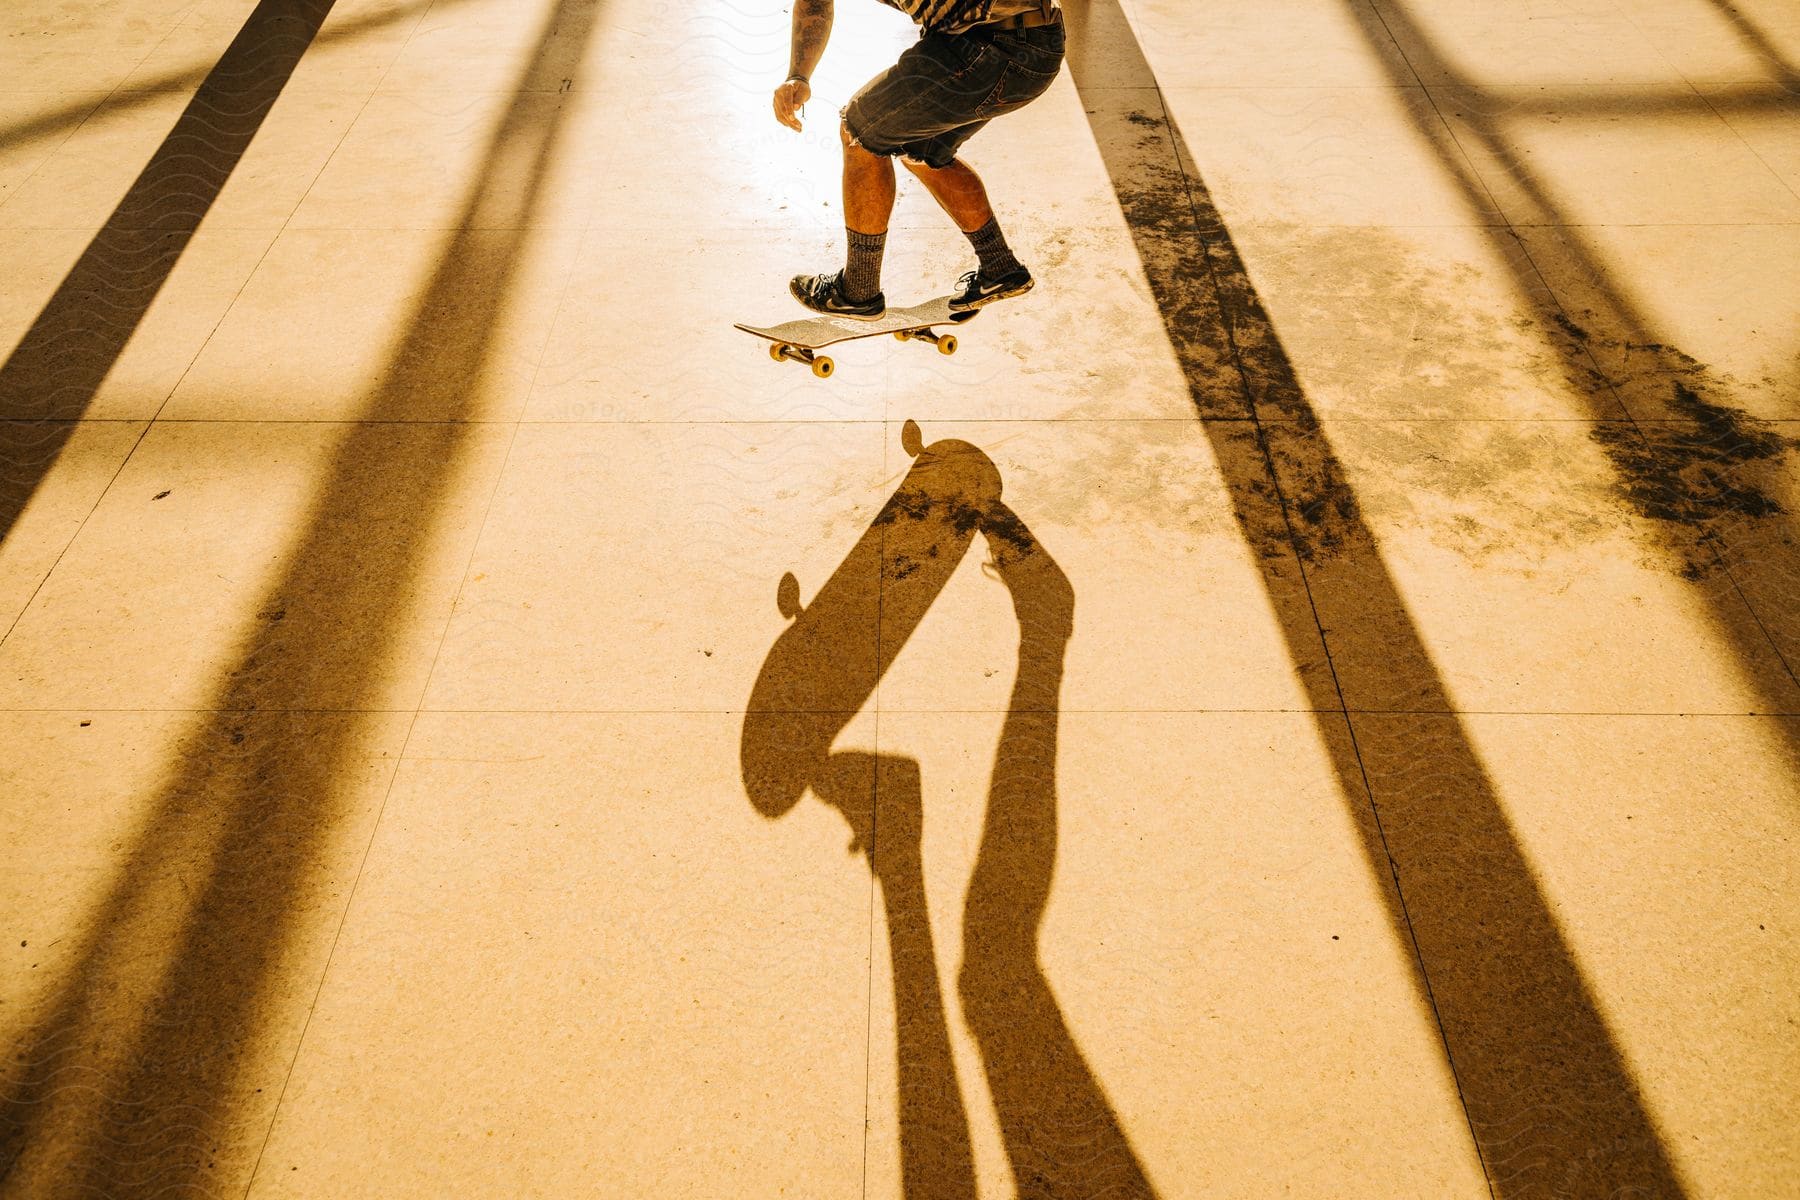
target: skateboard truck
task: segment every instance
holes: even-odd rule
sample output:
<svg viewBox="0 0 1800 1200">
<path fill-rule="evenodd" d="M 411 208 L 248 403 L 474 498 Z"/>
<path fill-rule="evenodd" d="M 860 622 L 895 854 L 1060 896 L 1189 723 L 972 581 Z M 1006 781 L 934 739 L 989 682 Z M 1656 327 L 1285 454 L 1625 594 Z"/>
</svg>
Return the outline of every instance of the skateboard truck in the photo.
<svg viewBox="0 0 1800 1200">
<path fill-rule="evenodd" d="M 774 341 L 770 346 L 770 355 L 776 361 L 789 360 L 809 365 L 814 375 L 822 379 L 830 377 L 834 369 L 834 362 L 829 356 L 819 355 L 814 350 Z"/>
<path fill-rule="evenodd" d="M 902 342 L 916 339 L 926 341 L 937 346 L 938 352 L 944 355 L 953 355 L 956 351 L 959 342 L 954 334 L 939 334 L 930 329 L 905 330 L 896 330 L 893 337 Z"/>
</svg>

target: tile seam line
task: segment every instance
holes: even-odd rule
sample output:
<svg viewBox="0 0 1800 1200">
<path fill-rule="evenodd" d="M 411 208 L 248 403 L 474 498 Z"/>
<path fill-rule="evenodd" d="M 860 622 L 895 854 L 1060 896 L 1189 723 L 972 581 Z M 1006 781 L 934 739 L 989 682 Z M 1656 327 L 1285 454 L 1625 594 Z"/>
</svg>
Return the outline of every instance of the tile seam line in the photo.
<svg viewBox="0 0 1800 1200">
<path fill-rule="evenodd" d="M 869 702 L 872 709 L 873 735 L 876 763 L 871 784 L 872 790 L 868 857 L 870 869 L 866 912 L 867 936 L 866 948 L 864 1053 L 861 1183 L 861 1200 L 869 1200 L 869 1149 L 873 1112 L 871 1092 L 873 1061 L 873 1004 L 877 881 L 874 866 L 880 842 L 881 719 L 882 711 L 880 680 L 878 675 Z M 877 559 L 876 618 L 873 633 L 876 664 L 880 664 L 882 620 L 885 598 L 886 525 L 881 530 Z M 893 422 L 888 414 L 892 398 L 885 387 L 882 394 L 883 418 L 880 439 L 880 462 L 882 477 L 887 479 L 890 438 Z M 896 1038 L 901 1016 L 896 1006 Z M 898 970 L 897 965 L 890 963 L 890 970 Z"/>
<path fill-rule="evenodd" d="M 1702 537 L 1712 554 L 1713 561 L 1731 585 L 1740 602 L 1758 629 L 1764 636 L 1770 650 L 1793 684 L 1800 689 L 1800 673 L 1783 648 L 1744 588 L 1726 555 L 1726 547 L 1723 537 L 1708 532 Z"/>
<path fill-rule="evenodd" d="M 1625 228 L 1639 229 L 1682 228 L 1729 228 L 1784 229 L 1800 225 L 1800 219 L 1783 220 L 1699 221 L 1662 220 L 1658 221 L 1562 221 L 1521 220 L 1505 222 L 1506 227 L 1516 229 L 1550 228 L 1554 229 Z M 1488 228 L 1501 227 L 1497 225 Z"/>
<path fill-rule="evenodd" d="M 1800 673 L 1782 650 L 1772 630 L 1757 611 L 1726 558 L 1728 546 L 1724 536 L 1707 527 L 1683 521 L 1684 527 L 1693 528 L 1698 542 L 1710 555 L 1713 563 L 1731 584 L 1733 594 L 1764 638 L 1767 649 L 1791 685 L 1800 686 Z M 1544 222 L 1526 223 L 1509 221 L 1506 228 L 1538 283 L 1558 314 L 1570 321 L 1568 306 L 1537 262 L 1529 242 L 1518 231 L 1525 228 L 1597 228 L 1690 227 L 1690 223 L 1591 223 Z M 1657 447 L 1648 435 L 1647 427 L 1669 424 L 1666 420 L 1641 420 L 1624 398 L 1609 372 L 1603 368 L 1590 344 L 1582 342 L 1579 353 L 1600 380 L 1644 449 L 1655 453 Z M 1436 118 L 1460 156 L 1465 181 L 1473 181 L 1492 205 L 1504 214 L 1485 176 L 1477 167 L 1456 127 L 1445 117 L 1438 96 L 1427 89 L 1427 99 Z M 1623 296 L 1608 288 L 1603 296 L 1635 334 L 1648 338 L 1655 336 Z M 1526 188 L 1526 201 L 1534 213 L 1549 204 L 1551 212 L 1557 211 L 1555 197 L 1549 194 L 1547 183 Z M 1490 148 L 1507 145 L 1503 133 L 1479 122 L 1472 122 L 1471 135 Z M 1698 223 L 1710 228 L 1767 227 L 1790 227 L 1793 222 L 1764 223 Z M 1680 83 L 1704 101 L 1704 94 L 1653 45 Z M 1399 45 L 1376 0 L 1359 0 L 1367 4 L 1393 44 Z M 1744 143 L 1746 148 L 1764 170 L 1786 188 L 1786 182 Z M 1743 142 L 1741 137 L 1708 101 L 1707 108 L 1717 120 Z M 1466 84 L 1459 87 L 1454 77 L 1442 90 L 1451 93 L 1470 90 Z M 1636 33 L 1643 34 L 1634 22 L 1628 21 Z M 1411 65 L 1402 48 L 1402 60 Z"/>
<path fill-rule="evenodd" d="M 350 132 L 361 119 L 374 95 L 374 88 L 364 98 L 355 115 L 346 123 L 331 149 L 315 171 L 264 247 L 256 262 L 245 275 L 233 293 L 230 301 L 222 308 L 219 316 L 183 370 L 181 376 L 169 390 L 151 418 L 151 423 L 184 424 L 188 422 L 164 421 L 163 414 L 215 338 L 220 328 L 237 307 L 250 283 L 262 270 L 269 256 L 280 239 L 293 228 L 293 220 L 330 165 L 335 160 Z M 400 50 L 404 50 L 417 26 L 415 21 L 414 29 L 409 32 L 407 41 L 402 44 Z M 382 79 L 389 68 L 384 66 Z M 420 14 L 420 21 L 429 7 Z M 312 50 L 312 44 L 308 44 L 307 51 Z M 288 94 L 284 85 L 282 95 Z"/>
<path fill-rule="evenodd" d="M 154 419 L 145 422 L 109 477 L 61 547 L 48 567 L 42 574 L 26 599 L 0 636 L 0 649 L 4 647 L 33 608 L 42 592 L 107 496 L 111 494 L 118 481 L 148 436 L 154 424 Z"/>
<path fill-rule="evenodd" d="M 407 753 L 425 710 L 418 705 L 408 709 L 382 710 L 396 715 L 410 713 L 406 732 L 392 761 L 392 767 L 353 878 L 347 892 L 303 1022 L 245 1186 L 246 1200 L 251 1194 L 282 1109 L 345 928 L 401 772 L 407 763 L 429 760 Z M 472 539 L 460 582 L 448 605 L 450 611 L 439 636 L 425 680 L 421 683 L 419 695 L 422 703 L 449 635 L 455 609 L 492 510 L 493 504 L 519 432 L 516 425 L 493 481 L 479 527 Z M 345 715 L 365 715 L 352 709 Z"/>
<path fill-rule="evenodd" d="M 1569 310 L 1556 289 L 1552 287 L 1532 253 L 1529 243 L 1518 232 L 1522 229 L 1557 228 L 1565 229 L 1586 228 L 1700 227 L 1789 226 L 1795 222 L 1571 222 L 1520 221 L 1508 217 L 1504 224 L 1556 311 L 1567 318 Z M 1782 654 L 1774 638 L 1746 595 L 1724 559 L 1723 541 L 1706 529 L 1699 530 L 1700 541 L 1707 547 L 1715 563 L 1731 584 L 1734 593 L 1765 639 L 1766 644 L 1792 683 L 1800 683 L 1793 667 Z M 1433 112 L 1462 160 L 1462 169 L 1468 178 L 1477 183 L 1490 204 L 1504 216 L 1506 210 L 1500 206 L 1484 174 L 1475 168 L 1468 149 L 1455 126 L 1445 116 L 1437 94 L 1428 88 L 1427 98 Z M 1591 347 L 1583 343 L 1582 356 L 1605 383 L 1607 392 L 1624 417 L 1623 421 L 1613 420 L 1611 424 L 1629 424 L 1642 445 L 1654 449 L 1654 445 L 1636 414 L 1619 393 L 1609 374 L 1601 369 Z M 1388 34 L 1390 41 L 1398 43 L 1377 0 L 1366 0 L 1370 10 Z M 1685 76 L 1671 65 L 1671 70 L 1682 86 L 1704 100 L 1703 96 Z M 1487 135 L 1478 125 L 1473 134 L 1483 141 L 1491 142 L 1498 139 L 1499 134 Z M 1705 106 L 1721 124 L 1729 125 L 1709 102 Z M 1451 93 L 1458 90 L 1457 81 L 1453 79 L 1441 89 Z M 1768 174 L 1775 174 L 1752 150 L 1752 155 Z M 1535 212 L 1541 203 L 1538 199 L 1528 197 L 1528 205 Z M 1491 1195 L 1495 1184 L 1490 1172 L 1487 1175 Z M 1635 23 L 1628 20 L 1628 24 L 1642 36 Z M 1412 66 L 1402 47 L 1403 60 Z M 1676 717 L 1688 717 L 1688 713 L 1678 713 Z M 1659 57 L 1663 57 L 1661 51 L 1652 47 Z M 1743 140 L 1734 128 L 1732 134 Z M 1786 180 L 1776 179 L 1786 187 Z M 1747 713 L 1751 718 L 1760 714 Z M 1484 1169 L 1487 1164 L 1483 1155 Z"/>
<path fill-rule="evenodd" d="M 245 1178 L 242 1195 L 248 1200 L 260 1171 L 276 1127 L 321 996 L 364 874 L 366 866 L 402 768 L 407 760 L 406 751 L 419 722 L 420 710 L 415 705 L 399 749 L 393 760 L 392 767 L 353 878 L 345 895 L 324 961 L 321 965 L 305 1017 L 297 1034 L 290 1059 L 273 1103 L 255 1157 Z M 219 324 L 236 305 L 249 281 L 259 269 L 276 242 L 291 227 L 292 221 L 331 163 L 335 160 L 350 132 L 361 119 L 393 64 L 412 42 L 420 25 L 437 5 L 435 0 L 420 13 L 392 60 L 384 67 L 381 75 L 365 97 L 355 117 L 346 123 L 343 133 L 323 162 L 265 250 L 257 265 L 246 277 L 232 301 L 220 318 Z M 448 621 L 440 637 L 439 652 L 448 629 Z M 418 702 L 423 703 L 424 692 L 422 684 Z M 166 405 L 180 383 L 165 400 Z M 200 355 L 197 351 L 193 361 L 197 362 Z"/>
<path fill-rule="evenodd" d="M 215 338 L 227 318 L 236 308 L 249 284 L 263 268 L 276 243 L 291 229 L 293 218 L 339 151 L 350 130 L 358 122 L 373 93 L 365 98 L 356 115 L 349 120 L 329 153 L 314 172 L 292 207 L 274 230 L 255 263 L 245 274 L 217 319 L 151 417 L 151 424 L 187 424 L 183 421 L 165 421 L 163 414 Z"/>
<path fill-rule="evenodd" d="M 247 1199 L 252 1191 L 277 1123 L 321 995 L 364 873 L 369 856 L 401 770 L 407 761 L 406 750 L 418 722 L 418 714 L 414 711 L 399 750 L 391 761 L 391 769 L 362 854 L 358 859 L 357 870 L 345 895 L 333 933 L 332 939 L 294 1044 L 294 1049 L 273 1104 L 256 1155 L 246 1179 L 243 1194 Z"/>
<path fill-rule="evenodd" d="M 1748 139 L 1726 113 L 1722 112 L 1715 102 L 1689 80 L 1688 85 L 1722 124 L 1729 129 L 1746 151 L 1761 164 L 1766 172 L 1800 202 L 1800 190 L 1784 174 L 1778 171 Z"/>
<path fill-rule="evenodd" d="M 1344 221 L 1279 219 L 1244 216 L 1230 219 L 1233 230 L 1253 232 L 1296 229 L 1411 230 L 1561 227 L 1568 228 L 1603 227 L 1648 227 L 1701 228 L 1724 227 L 1785 228 L 1800 224 L 1800 217 L 1709 221 L 1687 220 L 1584 220 L 1549 222 L 1540 220 L 1496 218 L 1479 220 L 1430 221 L 1408 220 Z M 291 227 L 295 234 L 404 234 L 451 233 L 456 227 L 448 225 L 393 226 L 389 225 L 346 226 L 301 224 Z M 556 222 L 516 226 L 504 224 L 475 224 L 472 229 L 501 232 L 580 232 L 579 224 Z M 0 224 L 0 232 L 91 232 L 92 224 Z M 718 241 L 744 240 L 762 231 L 757 226 L 714 226 L 720 231 L 739 236 Z M 256 233 L 268 226 L 252 224 L 213 224 L 212 230 L 223 233 Z M 610 227 L 614 232 L 643 234 L 661 231 L 662 227 L 648 226 L 637 227 L 622 223 Z M 1045 227 L 1085 230 L 1091 226 L 1084 222 L 1045 222 Z M 119 226 L 119 232 L 157 232 L 152 226 Z M 892 229 L 916 233 L 929 227 L 894 225 Z"/>
<path fill-rule="evenodd" d="M 534 391 L 557 324 L 562 315 L 593 229 L 593 209 L 590 205 L 558 290 L 556 302 L 550 311 L 537 347 L 530 377 L 521 393 L 525 400 L 514 419 L 480 423 L 511 428 L 511 433 L 483 510 L 480 522 L 471 539 L 469 554 L 449 604 L 446 620 L 420 691 L 415 715 L 433 711 L 426 703 L 461 602 L 470 581 L 474 562 L 488 528 L 496 501 L 511 464 L 519 436 L 525 424 L 524 413 Z M 522 237 L 518 257 L 524 257 L 526 251 Z M 436 424 L 451 425 L 459 422 L 443 421 Z M 515 232 L 527 233 L 526 226 Z"/>
<path fill-rule="evenodd" d="M 0 635 L 0 648 L 4 646 L 30 611 L 38 597 L 98 509 L 112 493 L 118 481 L 150 435 L 162 421 L 162 415 L 185 382 L 226 319 L 236 307 L 249 283 L 261 269 L 275 244 L 287 230 L 294 214 L 299 210 L 301 204 L 313 188 L 329 163 L 336 155 L 350 129 L 360 117 L 373 95 L 371 91 L 370 97 L 366 97 L 356 117 L 346 124 L 344 133 L 318 170 L 308 182 L 306 189 L 263 248 L 255 263 L 245 275 L 233 293 L 230 301 L 222 307 L 219 314 L 178 377 L 158 403 L 156 409 L 144 422 L 144 426 L 111 475 L 75 528 L 49 567 L 43 574 L 24 605 Z M 175 23 L 161 41 L 149 51 L 133 70 L 137 70 L 154 55 L 155 51 L 174 34 L 175 29 L 180 26 L 185 15 Z M 70 133 L 70 138 L 82 126 L 78 125 Z M 198 95 L 199 88 L 204 85 L 205 80 L 193 90 Z M 129 424 L 134 422 L 121 419 L 118 423 Z M 116 88 L 108 95 L 108 99 L 120 89 Z M 78 426 L 84 422 L 78 419 L 72 423 Z M 99 112 L 99 105 L 92 112 Z M 5 206 L 0 203 L 0 210 Z"/>
<path fill-rule="evenodd" d="M 886 424 L 887 418 L 695 419 L 518 419 L 505 418 L 453 420 L 431 418 L 371 420 L 355 418 L 333 419 L 230 417 L 208 418 L 154 416 L 79 418 L 56 420 L 0 418 L 0 425 L 129 425 L 155 423 L 161 426 L 321 427 L 326 426 L 355 426 L 426 427 L 457 424 L 496 426 L 603 428 L 780 427 L 853 427 Z M 1527 425 L 1564 426 L 1628 424 L 1685 427 L 1698 423 L 1693 418 L 1657 417 L 1391 415 L 1336 413 L 1327 409 L 1319 413 L 1320 422 L 1342 425 Z M 1179 416 L 1005 417 L 970 416 L 929 418 L 934 425 L 1010 425 L 1033 426 L 1070 425 L 1132 425 L 1253 424 L 1252 417 L 1220 414 Z M 1777 425 L 1800 424 L 1800 411 L 1794 415 L 1758 418 Z M 1279 427 L 1295 424 L 1295 419 L 1263 417 L 1260 424 Z"/>
<path fill-rule="evenodd" d="M 0 645 L 4 645 L 28 611 L 100 506 L 113 492 L 119 480 L 153 430 L 162 424 L 161 415 L 223 323 L 225 317 L 236 304 L 249 280 L 262 265 L 280 232 L 276 231 L 228 303 L 224 307 L 178 377 L 147 420 L 115 470 L 34 590 L 30 598 L 4 636 L 0 636 Z M 120 421 L 122 425 L 136 422 Z M 76 425 L 85 423 L 78 419 Z"/>
<path fill-rule="evenodd" d="M 1715 566 L 1729 582 L 1743 609 L 1764 638 L 1767 648 L 1791 683 L 1800 688 L 1800 672 L 1784 652 L 1773 632 L 1746 592 L 1726 556 L 1728 546 L 1724 536 L 1705 526 L 1690 526 L 1683 522 L 1684 527 L 1693 528 L 1700 545 L 1704 546 Z M 1666 426 L 1682 426 L 1688 422 L 1641 418 L 1626 401 L 1612 377 L 1596 357 L 1592 346 L 1584 341 L 1580 345 L 1580 353 L 1596 376 L 1603 381 L 1607 392 L 1624 417 L 1606 423 L 1630 426 L 1642 448 L 1654 453 L 1658 446 L 1649 436 L 1648 429 Z M 1568 306 L 1536 260 L 1529 242 L 1518 234 L 1518 227 L 1544 228 L 1540 226 L 1515 226 L 1511 231 L 1519 252 L 1528 264 L 1540 287 L 1561 316 L 1573 323 Z M 1432 107 L 1475 177 L 1492 200 L 1492 192 L 1479 172 L 1473 172 L 1472 161 L 1456 130 L 1443 115 L 1435 97 L 1431 97 Z M 1742 142 L 1742 136 L 1713 109 L 1715 117 Z M 1771 175 L 1775 174 L 1745 142 L 1745 147 Z M 1650 329 L 1634 330 L 1649 338 L 1656 336 Z M 1611 300 L 1616 308 L 1626 302 L 1616 295 Z M 1722 223 L 1706 227 L 1739 227 L 1734 223 Z M 1557 224 L 1551 228 L 1579 228 L 1583 227 Z M 1786 181 L 1776 175 L 1777 180 L 1786 188 Z M 1688 88 L 1700 94 L 1689 82 Z"/>
<path fill-rule="evenodd" d="M 1333 221 L 1262 218 L 1245 215 L 1231 218 L 1230 224 L 1238 231 L 1303 228 L 1314 229 L 1428 229 L 1491 228 L 1515 223 L 1530 226 L 1531 222 L 1511 222 L 1501 219 L 1438 221 L 1408 220 Z M 456 227 L 449 225 L 320 225 L 302 224 L 292 227 L 296 234 L 402 234 L 451 233 Z M 1584 221 L 1568 223 L 1576 225 L 1719 225 L 1788 226 L 1800 223 L 1800 218 L 1712 222 L 1688 221 L 1633 222 Z M 579 223 L 549 222 L 524 226 L 478 223 L 470 227 L 478 230 L 513 231 L 525 228 L 535 231 L 579 232 Z M 0 232 L 89 232 L 92 224 L 0 224 Z M 745 241 L 764 232 L 761 226 L 720 224 L 713 226 L 716 242 Z M 622 221 L 609 227 L 614 233 L 644 235 L 667 232 L 665 226 L 637 225 Z M 254 233 L 268 226 L 232 223 L 211 226 L 219 232 Z M 1046 227 L 1086 231 L 1095 227 L 1089 221 L 1044 221 Z M 894 223 L 891 230 L 917 234 L 933 226 Z M 120 232 L 157 232 L 151 227 L 124 226 Z"/>
<path fill-rule="evenodd" d="M 1469 716 L 1502 718 L 1688 720 L 1800 720 L 1800 709 L 1759 711 L 1704 709 L 1499 709 L 1489 708 L 1421 709 L 1369 708 L 1351 705 L 1342 708 L 1266 707 L 1179 707 L 1129 708 L 1060 706 L 1055 710 L 1071 716 L 1273 716 L 1339 714 L 1382 716 Z M 177 716 L 228 715 L 279 717 L 310 716 L 390 716 L 411 713 L 424 717 L 484 716 L 489 717 L 742 717 L 747 710 L 734 708 L 437 708 L 359 709 L 309 708 L 213 709 L 142 707 L 15 707 L 0 705 L 0 715 L 37 716 L 92 714 L 110 716 L 153 715 Z M 1005 714 L 1008 706 L 952 708 L 888 707 L 883 712 L 909 716 Z M 863 710 L 830 709 L 824 710 L 786 709 L 772 711 L 790 715 L 854 714 Z M 1028 712 L 1052 712 L 1048 709 L 1023 709 Z"/>
<path fill-rule="evenodd" d="M 1635 12 L 1630 7 L 1621 5 L 1617 9 L 1641 38 L 1720 122 L 1728 128 L 1744 147 L 1783 187 L 1800 200 L 1800 190 L 1768 162 L 1701 88 L 1702 84 L 1711 82 L 1695 79 L 1649 37 L 1641 25 Z M 1781 81 L 1766 76 L 1752 81 L 1741 81 L 1781 87 Z M 1795 673 L 1793 667 L 1789 665 L 1789 674 Z"/>
<path fill-rule="evenodd" d="M 3 213 L 8 203 L 19 195 L 24 187 L 30 183 L 55 154 L 93 120 L 94 116 L 124 90 L 124 84 L 143 67 L 185 22 L 200 0 L 190 0 L 189 6 L 176 16 L 162 36 L 150 45 L 130 69 L 120 76 L 119 82 L 101 96 L 80 120 L 71 124 L 62 138 L 55 143 L 35 167 L 14 185 L 9 195 L 0 202 L 0 213 Z"/>
<path fill-rule="evenodd" d="M 1 649 L 17 629 L 100 505 L 109 494 L 147 437 L 156 420 L 154 413 L 143 426 L 115 469 L 30 593 L 25 602 L 0 634 Z M 124 84 L 141 69 L 186 22 L 201 0 L 190 0 L 189 5 L 176 16 L 161 38 L 157 39 L 111 89 L 92 106 L 81 120 L 71 125 L 65 134 L 40 161 L 12 190 L 5 200 L 0 200 L 0 213 L 4 212 L 8 202 L 16 198 L 46 164 L 124 89 Z M 92 237 L 98 236 L 84 228 L 83 232 Z M 136 421 L 121 421 L 133 425 Z"/>
<path fill-rule="evenodd" d="M 1274 465 L 1273 453 L 1257 421 L 1257 443 L 1289 537 L 1290 546 L 1314 621 L 1362 783 L 1370 816 L 1379 837 L 1389 871 L 1388 881 L 1405 924 L 1413 958 L 1440 1040 L 1440 1044 L 1463 1114 L 1469 1141 L 1479 1163 L 1490 1200 L 1497 1200 L 1494 1179 L 1471 1113 L 1454 1052 L 1406 898 L 1380 810 L 1376 804 L 1356 727 L 1312 588 L 1311 578 L 1292 519 L 1290 503 Z M 1380 23 L 1393 50 L 1422 90 L 1442 124 L 1443 118 L 1406 50 L 1398 41 L 1375 0 L 1347 0 L 1353 6 L 1361 6 Z M 1224 327 L 1233 362 L 1254 419 L 1259 409 L 1232 326 L 1226 321 Z M 1178 147 L 1171 145 L 1176 168 L 1187 184 L 1190 213 L 1197 234 L 1201 227 L 1198 197 Z M 1493 212 L 1505 222 L 1505 212 L 1495 204 Z M 1216 273 L 1213 287 L 1218 288 Z"/>
</svg>

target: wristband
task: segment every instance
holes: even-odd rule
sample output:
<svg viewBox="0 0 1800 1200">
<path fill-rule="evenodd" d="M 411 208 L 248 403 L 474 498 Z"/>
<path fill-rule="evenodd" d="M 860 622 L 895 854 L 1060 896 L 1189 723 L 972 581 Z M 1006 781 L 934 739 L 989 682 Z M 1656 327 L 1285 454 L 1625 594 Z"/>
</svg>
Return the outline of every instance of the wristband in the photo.
<svg viewBox="0 0 1800 1200">
<path fill-rule="evenodd" d="M 786 81 L 787 83 L 798 82 L 810 85 L 810 81 L 806 76 L 798 74 L 790 74 Z"/>
</svg>

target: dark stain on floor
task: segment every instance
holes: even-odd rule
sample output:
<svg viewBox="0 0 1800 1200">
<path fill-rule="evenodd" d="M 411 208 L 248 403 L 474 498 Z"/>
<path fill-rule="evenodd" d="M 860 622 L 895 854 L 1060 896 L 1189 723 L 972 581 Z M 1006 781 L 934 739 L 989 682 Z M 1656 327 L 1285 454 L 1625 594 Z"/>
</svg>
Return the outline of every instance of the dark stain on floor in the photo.
<svg viewBox="0 0 1800 1200">
<path fill-rule="evenodd" d="M 1800 442 L 1779 435 L 1770 424 L 1733 409 L 1713 404 L 1678 379 L 1671 383 L 1671 408 L 1681 420 L 1644 427 L 1614 422 L 1598 426 L 1592 434 L 1626 479 L 1626 494 L 1639 514 L 1650 519 L 1701 526 L 1723 515 L 1757 519 L 1781 515 L 1787 511 L 1780 501 L 1744 475 L 1742 468 L 1779 458 Z"/>
<path fill-rule="evenodd" d="M 1591 434 L 1619 474 L 1622 494 L 1635 512 L 1644 519 L 1690 529 L 1709 541 L 1730 525 L 1786 518 L 1790 512 L 1773 490 L 1784 477 L 1792 479 L 1789 456 L 1800 447 L 1800 439 L 1785 436 L 1776 425 L 1719 401 L 1733 389 L 1731 383 L 1688 354 L 1662 343 L 1623 342 L 1598 348 L 1601 362 L 1617 363 L 1613 383 L 1636 419 L 1596 425 Z M 1709 573 L 1716 559 L 1710 555 L 1690 557 L 1683 573 L 1693 579 Z M 1595 341 L 1571 323 L 1585 342 Z"/>
</svg>

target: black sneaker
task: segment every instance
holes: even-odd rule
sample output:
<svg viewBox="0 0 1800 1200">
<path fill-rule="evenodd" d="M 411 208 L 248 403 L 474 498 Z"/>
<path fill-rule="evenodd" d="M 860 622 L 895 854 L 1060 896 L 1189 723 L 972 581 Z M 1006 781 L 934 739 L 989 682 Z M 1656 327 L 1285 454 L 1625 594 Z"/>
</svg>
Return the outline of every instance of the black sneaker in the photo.
<svg viewBox="0 0 1800 1200">
<path fill-rule="evenodd" d="M 951 311 L 971 312 L 997 300 L 1014 297 L 1031 290 L 1035 281 L 1028 269 L 1020 265 L 1014 269 L 998 276 L 985 276 L 979 270 L 968 272 L 958 280 L 959 291 L 948 301 Z"/>
<path fill-rule="evenodd" d="M 790 290 L 796 300 L 811 310 L 824 314 L 866 320 L 877 320 L 885 314 L 886 306 L 884 294 L 879 292 L 869 299 L 859 302 L 849 300 L 844 292 L 842 275 L 842 271 L 825 274 L 796 276 L 790 282 Z"/>
</svg>

